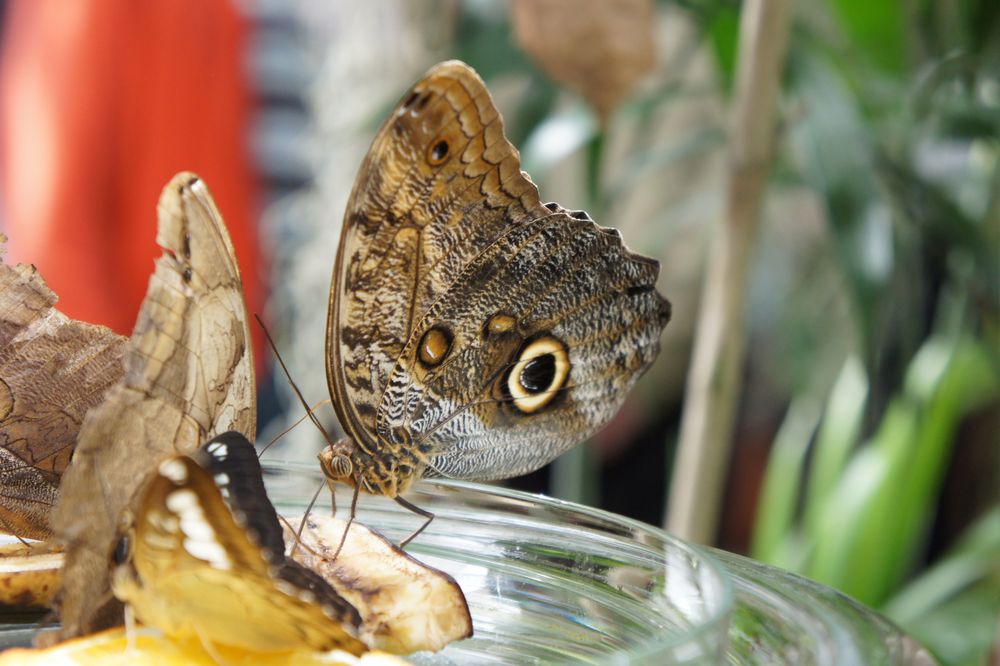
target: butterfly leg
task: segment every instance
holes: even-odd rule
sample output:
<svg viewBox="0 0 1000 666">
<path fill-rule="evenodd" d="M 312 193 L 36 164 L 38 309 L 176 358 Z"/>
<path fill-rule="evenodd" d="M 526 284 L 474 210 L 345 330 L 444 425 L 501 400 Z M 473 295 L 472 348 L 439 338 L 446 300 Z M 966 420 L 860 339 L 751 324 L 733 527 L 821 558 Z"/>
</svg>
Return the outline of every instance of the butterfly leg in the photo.
<svg viewBox="0 0 1000 666">
<path fill-rule="evenodd" d="M 417 530 L 399 544 L 399 548 L 403 548 L 427 528 L 434 518 L 434 514 L 416 506 L 399 496 L 395 496 L 394 501 L 408 510 L 427 519 Z"/>
<path fill-rule="evenodd" d="M 334 561 L 340 553 L 345 543 L 351 526 L 355 518 L 357 505 L 359 494 L 359 487 L 355 484 L 351 505 L 350 515 L 345 527 L 340 543 L 333 557 Z"/>
<path fill-rule="evenodd" d="M 134 610 L 131 604 L 125 604 L 124 611 L 124 621 L 126 641 L 126 647 L 125 652 L 126 658 L 130 661 L 134 658 L 134 654 L 136 649 L 136 627 Z"/>
</svg>

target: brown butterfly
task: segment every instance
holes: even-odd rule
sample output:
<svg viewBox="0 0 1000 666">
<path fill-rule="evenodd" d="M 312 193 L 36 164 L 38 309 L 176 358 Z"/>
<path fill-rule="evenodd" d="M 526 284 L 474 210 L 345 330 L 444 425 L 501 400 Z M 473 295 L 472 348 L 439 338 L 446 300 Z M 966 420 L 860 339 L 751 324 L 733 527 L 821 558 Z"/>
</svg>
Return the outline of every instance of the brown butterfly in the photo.
<svg viewBox="0 0 1000 666">
<path fill-rule="evenodd" d="M 337 648 L 358 654 L 368 649 L 357 637 L 361 615 L 320 576 L 285 555 L 285 544 L 279 519 L 266 494 L 255 448 L 242 434 L 230 432 L 218 436 L 191 454 L 163 460 L 142 491 L 116 549 L 112 589 L 117 597 L 128 604 L 142 623 L 155 627 L 171 638 L 200 640 L 210 650 L 220 644 L 260 652 L 300 649 L 327 650 Z"/>
<path fill-rule="evenodd" d="M 120 380 L 125 339 L 107 328 L 70 319 L 54 308 L 57 298 L 32 265 L 9 266 L 0 260 L 0 531 L 20 537 L 45 540 L 51 536 L 50 512 L 56 500 L 60 478 L 69 462 L 81 424 L 87 411 L 99 403 L 110 386 Z"/>
<path fill-rule="evenodd" d="M 518 152 L 504 137 L 502 120 L 482 80 L 468 65 L 453 60 L 434 67 L 407 93 L 380 129 L 361 167 L 346 209 L 333 276 L 327 327 L 327 378 L 338 416 L 347 437 L 320 454 L 327 478 L 345 481 L 366 492 L 388 496 L 415 510 L 398 496 L 420 477 L 491 480 L 534 471 L 603 427 L 618 410 L 631 387 L 656 358 L 660 333 L 670 317 L 670 304 L 655 290 L 658 262 L 626 250 L 618 231 L 596 225 L 586 213 L 540 202 L 536 186 L 520 168 Z"/>
<path fill-rule="evenodd" d="M 233 429 L 251 438 L 255 435 L 256 407 L 253 365 L 240 273 L 224 223 L 204 183 L 194 174 L 180 173 L 166 186 L 158 204 L 158 242 L 165 251 L 158 259 L 124 359 L 125 376 L 85 418 L 72 464 L 66 472 L 52 522 L 56 535 L 67 547 L 59 605 L 63 628 L 59 637 L 70 637 L 121 622 L 121 607 L 110 594 L 109 564 L 121 520 L 137 489 L 164 458 L 191 452 L 214 435 Z"/>
</svg>

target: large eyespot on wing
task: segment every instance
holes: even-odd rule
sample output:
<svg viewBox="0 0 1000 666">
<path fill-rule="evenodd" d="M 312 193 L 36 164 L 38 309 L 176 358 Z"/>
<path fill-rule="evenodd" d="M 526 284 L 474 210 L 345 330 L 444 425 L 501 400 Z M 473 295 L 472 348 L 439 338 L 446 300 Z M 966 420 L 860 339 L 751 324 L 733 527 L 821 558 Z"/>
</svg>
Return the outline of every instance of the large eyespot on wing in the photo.
<svg viewBox="0 0 1000 666">
<path fill-rule="evenodd" d="M 158 204 L 158 242 L 165 252 L 159 257 L 124 357 L 125 375 L 108 392 L 103 403 L 89 412 L 81 428 L 73 463 L 64 476 L 53 520 L 54 533 L 68 547 L 58 610 L 63 623 L 59 639 L 89 633 L 120 619 L 120 609 L 102 613 L 100 606 L 109 599 L 108 563 L 121 515 L 140 484 L 164 458 L 191 451 L 215 433 L 235 429 L 249 436 L 255 436 L 255 393 L 250 338 L 239 270 L 224 223 L 204 183 L 194 174 L 181 173 L 166 186 Z"/>
<path fill-rule="evenodd" d="M 70 319 L 54 307 L 57 297 L 47 286 L 35 267 L 28 265 L 11 266 L 3 262 L 0 254 L 0 489 L 0 531 L 26 538 L 45 540 L 51 536 L 49 513 L 56 500 L 59 479 L 69 462 L 84 417 L 89 409 L 99 404 L 107 390 L 120 379 L 126 340 L 105 327 Z"/>
<path fill-rule="evenodd" d="M 506 234 L 476 258 L 454 281 L 447 293 L 428 310 L 391 376 L 377 415 L 380 433 L 406 432 L 420 459 L 428 466 L 424 474 L 473 479 L 505 478 L 534 470 L 603 427 L 623 403 L 626 394 L 658 354 L 660 333 L 669 319 L 669 303 L 655 290 L 658 262 L 627 250 L 618 231 L 599 227 L 587 217 L 558 211 Z M 451 330 L 454 337 L 448 357 L 432 370 L 424 371 L 417 360 L 419 332 L 436 328 Z"/>
<path fill-rule="evenodd" d="M 499 392 L 506 397 L 510 405 L 523 414 L 534 414 L 548 406 L 568 383 L 571 365 L 565 344 L 557 338 L 546 334 L 542 334 L 525 341 L 511 363 L 507 372 L 502 375 L 499 381 Z"/>
<path fill-rule="evenodd" d="M 359 445 L 370 450 L 374 446 L 375 410 L 397 358 L 413 334 L 416 323 L 476 256 L 511 228 L 548 213 L 538 198 L 537 188 L 520 169 L 519 154 L 504 136 L 501 118 L 481 78 L 463 62 L 451 61 L 435 66 L 407 92 L 377 134 L 359 172 L 347 207 L 333 276 L 327 332 L 327 378 L 341 424 Z"/>
</svg>

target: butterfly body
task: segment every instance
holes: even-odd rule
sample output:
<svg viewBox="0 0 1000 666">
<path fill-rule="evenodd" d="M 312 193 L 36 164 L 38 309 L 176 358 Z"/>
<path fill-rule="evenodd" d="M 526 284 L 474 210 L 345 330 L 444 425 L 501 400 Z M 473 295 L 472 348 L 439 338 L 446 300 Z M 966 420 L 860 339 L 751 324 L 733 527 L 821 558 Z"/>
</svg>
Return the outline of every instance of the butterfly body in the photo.
<svg viewBox="0 0 1000 666">
<path fill-rule="evenodd" d="M 600 227 L 584 213 L 541 202 L 535 185 L 521 169 L 518 153 L 504 136 L 501 118 L 479 76 L 465 64 L 453 60 L 436 66 L 408 92 L 378 133 L 361 168 L 348 204 L 334 271 L 327 330 L 328 384 L 347 438 L 320 455 L 328 478 L 346 481 L 368 492 L 396 497 L 416 479 L 431 476 L 485 480 L 510 477 L 537 469 L 604 426 L 622 404 L 625 394 L 657 355 L 659 334 L 669 318 L 670 304 L 655 291 L 658 262 L 628 251 L 616 230 Z"/>
<path fill-rule="evenodd" d="M 287 558 L 278 516 L 266 496 L 254 447 L 241 435 L 232 432 L 221 435 L 190 455 L 164 460 L 141 493 L 113 575 L 113 591 L 123 601 L 131 605 L 140 621 L 179 639 L 189 639 L 258 651 L 305 649 L 324 650 L 339 648 L 359 653 L 367 648 L 354 636 L 361 619 L 356 610 L 315 573 Z"/>
</svg>

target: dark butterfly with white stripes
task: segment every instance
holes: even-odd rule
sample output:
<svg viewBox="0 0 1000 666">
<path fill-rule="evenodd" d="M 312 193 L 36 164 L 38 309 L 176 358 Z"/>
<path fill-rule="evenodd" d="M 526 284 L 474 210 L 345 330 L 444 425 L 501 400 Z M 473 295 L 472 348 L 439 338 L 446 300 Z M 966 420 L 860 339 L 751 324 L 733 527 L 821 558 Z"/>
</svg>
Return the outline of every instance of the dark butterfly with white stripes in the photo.
<svg viewBox="0 0 1000 666">
<path fill-rule="evenodd" d="M 240 433 L 230 432 L 218 436 L 191 454 L 172 457 L 162 462 L 140 493 L 134 512 L 116 547 L 112 588 L 116 596 L 130 607 L 139 620 L 175 638 L 200 640 L 203 644 L 232 646 L 260 652 L 299 649 L 326 650 L 337 648 L 358 654 L 367 649 L 356 637 L 361 620 L 358 611 L 317 574 L 287 557 L 279 519 L 265 492 L 261 469 L 253 445 Z"/>
</svg>

